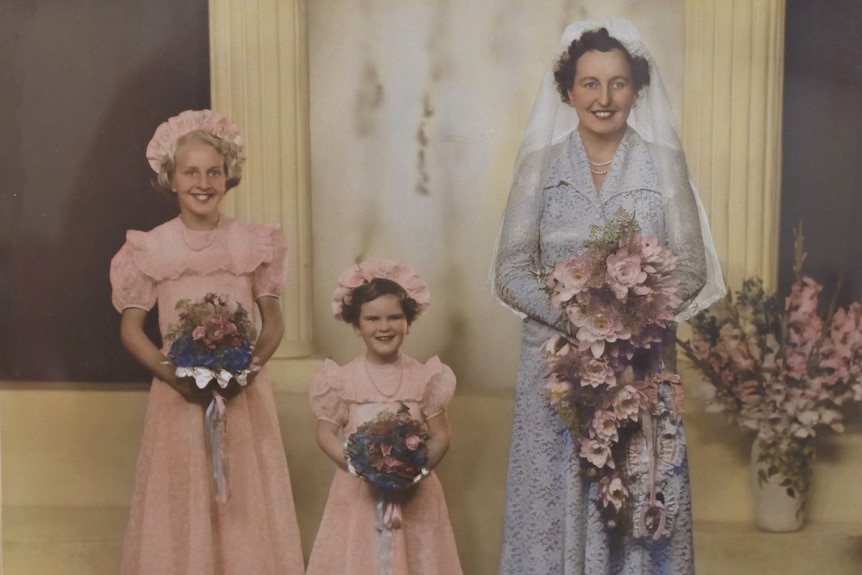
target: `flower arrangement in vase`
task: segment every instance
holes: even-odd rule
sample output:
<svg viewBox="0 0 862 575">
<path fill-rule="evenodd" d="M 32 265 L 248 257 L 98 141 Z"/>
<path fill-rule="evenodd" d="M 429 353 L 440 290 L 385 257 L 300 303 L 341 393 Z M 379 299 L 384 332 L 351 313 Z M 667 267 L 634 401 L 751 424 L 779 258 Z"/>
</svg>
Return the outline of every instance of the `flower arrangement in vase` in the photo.
<svg viewBox="0 0 862 575">
<path fill-rule="evenodd" d="M 689 341 L 678 341 L 684 353 L 702 373 L 708 410 L 723 412 L 736 424 L 755 433 L 756 482 L 761 486 L 775 481 L 790 498 L 797 500 L 799 510 L 809 490 L 814 451 L 811 440 L 820 430 L 843 431 L 843 407 L 850 402 L 862 400 L 862 304 L 855 302 L 845 308 L 836 305 L 841 279 L 825 311 L 820 304 L 821 284 L 801 272 L 806 256 L 801 226 L 794 233 L 794 281 L 787 296 L 767 292 L 759 278 L 747 278 L 735 298 L 729 293 L 723 302 L 697 314 L 689 322 L 693 332 Z"/>
</svg>

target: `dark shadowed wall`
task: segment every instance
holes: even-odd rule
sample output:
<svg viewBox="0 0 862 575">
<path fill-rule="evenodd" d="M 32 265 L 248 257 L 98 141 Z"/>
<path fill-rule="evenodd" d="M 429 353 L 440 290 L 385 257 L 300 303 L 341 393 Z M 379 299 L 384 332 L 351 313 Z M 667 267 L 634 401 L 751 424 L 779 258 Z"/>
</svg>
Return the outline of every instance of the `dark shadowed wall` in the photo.
<svg viewBox="0 0 862 575">
<path fill-rule="evenodd" d="M 209 62 L 207 0 L 16 0 L 0 2 L 0 379 L 56 381 L 129 381 L 146 379 L 146 374 L 132 361 L 118 343 L 118 315 L 110 305 L 109 260 L 123 243 L 125 229 L 149 229 L 177 213 L 170 200 L 162 199 L 148 185 L 152 176 L 144 157 L 145 146 L 158 123 L 183 109 L 209 107 Z"/>
<path fill-rule="evenodd" d="M 841 303 L 862 299 L 862 3 L 857 0 L 788 0 L 787 13 L 783 148 L 780 281 L 784 294 L 792 279 L 793 247 L 792 229 L 802 221 L 808 256 L 804 272 L 825 284 L 823 306 L 828 303 L 840 273 L 845 273 L 845 286 L 840 295 Z"/>
</svg>

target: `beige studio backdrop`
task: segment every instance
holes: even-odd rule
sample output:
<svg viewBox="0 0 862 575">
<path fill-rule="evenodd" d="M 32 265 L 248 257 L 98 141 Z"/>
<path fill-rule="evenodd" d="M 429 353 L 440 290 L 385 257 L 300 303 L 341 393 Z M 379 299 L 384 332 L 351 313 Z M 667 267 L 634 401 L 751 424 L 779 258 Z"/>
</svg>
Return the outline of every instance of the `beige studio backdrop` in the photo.
<svg viewBox="0 0 862 575">
<path fill-rule="evenodd" d="M 242 193 L 231 196 L 236 215 L 255 221 L 280 221 L 292 242 L 293 268 L 284 304 L 289 331 L 280 358 L 302 358 L 314 353 L 345 361 L 360 350 L 350 333 L 330 318 L 328 298 L 339 272 L 358 259 L 381 257 L 410 260 L 429 282 L 434 300 L 430 312 L 417 323 L 408 351 L 418 356 L 440 353 L 454 367 L 465 388 L 510 388 L 517 359 L 519 322 L 494 303 L 486 281 L 496 233 L 505 204 L 513 160 L 537 90 L 566 24 L 576 19 L 621 16 L 634 20 L 657 60 L 677 115 L 691 167 L 708 211 L 727 279 L 734 286 L 744 275 L 759 274 L 771 285 L 775 276 L 780 127 L 783 2 L 775 0 L 739 1 L 650 0 L 525 3 L 514 0 L 469 2 L 387 1 L 211 0 L 212 106 L 235 118 L 248 135 L 250 162 Z"/>
<path fill-rule="evenodd" d="M 311 546 L 333 469 L 317 447 L 305 390 L 324 356 L 343 362 L 362 350 L 351 329 L 331 319 L 328 300 L 338 274 L 355 259 L 381 257 L 407 260 L 417 267 L 432 288 L 432 308 L 415 324 L 405 351 L 421 360 L 438 353 L 460 379 L 450 411 L 455 441 L 440 470 L 466 574 L 481 575 L 496 573 L 520 324 L 517 318 L 493 301 L 486 279 L 518 143 L 540 83 L 566 24 L 577 19 L 622 16 L 635 22 L 655 56 L 672 100 L 693 175 L 709 215 L 727 281 L 735 289 L 745 276 L 758 274 L 772 287 L 776 278 L 784 2 L 780 0 L 606 0 L 525 2 L 521 0 L 210 0 L 212 105 L 242 126 L 250 157 L 242 186 L 226 200 L 228 211 L 246 220 L 282 224 L 291 246 L 291 274 L 282 300 L 286 329 L 285 342 L 270 363 L 306 553 Z M 146 399 L 146 387 L 123 391 L 63 386 L 39 392 L 21 387 L 2 390 L 4 532 L 15 519 L 39 517 L 34 508 L 74 509 L 81 516 L 124 526 Z M 703 574 L 728 572 L 734 551 L 785 556 L 768 536 L 753 531 L 748 498 L 748 438 L 703 411 L 694 385 L 689 385 L 688 420 L 698 571 Z M 832 441 L 842 460 L 821 462 L 810 516 L 813 524 L 842 525 L 862 521 L 862 504 L 849 505 L 846 496 L 862 469 L 860 441 L 848 434 Z M 793 540 L 794 548 L 829 550 L 830 532 L 813 528 Z"/>
<path fill-rule="evenodd" d="M 307 351 L 343 362 L 362 350 L 352 331 L 330 318 L 328 297 L 339 273 L 356 259 L 379 257 L 409 260 L 430 283 L 432 308 L 416 324 L 406 347 L 409 354 L 423 359 L 438 352 L 459 376 L 459 394 L 453 407 L 454 447 L 441 470 L 465 564 L 484 571 L 496 563 L 510 420 L 510 397 L 518 361 L 520 321 L 493 301 L 486 280 L 496 233 L 505 204 L 513 159 L 535 95 L 565 24 L 576 19 L 623 16 L 636 22 L 658 62 L 674 106 L 694 175 L 709 213 L 727 279 L 733 287 L 746 275 L 757 274 L 775 283 L 784 2 L 774 0 L 528 2 L 497 0 L 477 2 L 373 1 L 289 3 L 212 1 L 213 105 L 237 120 L 250 136 L 250 170 L 235 208 L 240 216 L 265 221 L 278 211 L 294 243 L 292 283 L 284 304 L 292 331 L 279 364 L 284 389 L 303 393 L 317 362 L 303 357 Z M 703 429 L 710 451 L 698 451 L 698 428 L 694 425 L 691 454 L 696 492 L 711 494 L 696 500 L 695 514 L 707 520 L 746 520 L 749 515 L 744 457 L 749 447 L 713 441 L 725 428 Z M 291 11 L 298 18 L 291 26 L 284 23 Z M 728 472 L 716 475 L 714 464 Z"/>
</svg>

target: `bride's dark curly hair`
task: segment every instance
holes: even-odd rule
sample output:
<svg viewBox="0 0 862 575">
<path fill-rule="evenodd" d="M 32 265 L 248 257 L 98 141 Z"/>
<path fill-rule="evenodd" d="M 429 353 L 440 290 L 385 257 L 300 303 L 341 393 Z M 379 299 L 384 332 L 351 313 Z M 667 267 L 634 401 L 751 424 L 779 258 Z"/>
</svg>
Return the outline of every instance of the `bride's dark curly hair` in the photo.
<svg viewBox="0 0 862 575">
<path fill-rule="evenodd" d="M 642 87 L 650 84 L 649 63 L 643 57 L 633 57 L 625 47 L 617 39 L 613 38 L 605 28 L 584 32 L 579 39 L 574 40 L 557 61 L 554 70 L 555 83 L 563 102 L 570 103 L 569 96 L 569 90 L 573 85 L 575 79 L 577 62 L 582 55 L 593 50 L 608 52 L 614 49 L 621 50 L 630 64 L 635 95 L 639 93 Z"/>
<path fill-rule="evenodd" d="M 343 304 L 341 318 L 346 322 L 358 326 L 362 305 L 385 295 L 394 295 L 399 298 L 404 313 L 409 326 L 417 318 L 420 312 L 419 304 L 409 296 L 405 289 L 398 283 L 388 279 L 376 277 L 354 288 L 351 294 L 350 301 Z"/>
</svg>

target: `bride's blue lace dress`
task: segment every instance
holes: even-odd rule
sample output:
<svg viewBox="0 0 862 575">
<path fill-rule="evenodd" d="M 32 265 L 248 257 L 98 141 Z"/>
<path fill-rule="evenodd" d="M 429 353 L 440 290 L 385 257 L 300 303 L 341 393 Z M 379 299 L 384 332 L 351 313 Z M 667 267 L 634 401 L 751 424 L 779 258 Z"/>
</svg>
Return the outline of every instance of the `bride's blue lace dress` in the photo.
<svg viewBox="0 0 862 575">
<path fill-rule="evenodd" d="M 650 147 L 630 128 L 621 142 L 600 192 L 594 186 L 584 148 L 576 131 L 551 152 L 539 184 L 523 183 L 540 191 L 524 197 L 521 205 L 507 207 L 507 233 L 502 237 L 497 256 L 496 283 L 499 296 L 506 304 L 526 315 L 523 328 L 520 364 L 517 381 L 500 574 L 505 575 L 688 575 L 694 572 L 691 526 L 691 507 L 684 431 L 677 416 L 660 418 L 655 422 L 658 433 L 656 488 L 663 500 L 668 519 L 665 533 L 657 541 L 643 535 L 643 521 L 638 520 L 649 498 L 647 447 L 641 434 L 634 437 L 629 448 L 628 469 L 633 513 L 624 526 L 627 536 L 610 537 L 599 514 L 596 487 L 582 477 L 575 442 L 542 392 L 548 368 L 538 349 L 554 332 L 553 327 L 561 315 L 530 271 L 539 266 L 548 270 L 554 263 L 582 250 L 593 225 L 603 225 L 620 207 L 635 215 L 642 232 L 668 241 L 679 257 L 678 271 L 685 301 L 694 296 L 704 283 L 705 269 L 700 230 L 694 205 L 672 201 L 661 191 Z M 665 369 L 673 369 L 673 345 L 665 345 Z M 687 177 L 684 162 L 679 178 Z"/>
</svg>

